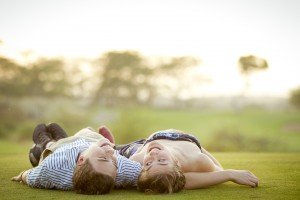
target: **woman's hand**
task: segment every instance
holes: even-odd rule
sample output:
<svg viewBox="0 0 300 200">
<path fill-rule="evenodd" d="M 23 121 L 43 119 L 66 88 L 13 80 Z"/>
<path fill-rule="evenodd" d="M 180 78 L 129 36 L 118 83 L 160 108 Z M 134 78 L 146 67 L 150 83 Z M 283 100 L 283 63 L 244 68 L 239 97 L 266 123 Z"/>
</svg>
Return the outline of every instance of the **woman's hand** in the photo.
<svg viewBox="0 0 300 200">
<path fill-rule="evenodd" d="M 259 182 L 257 177 L 252 173 L 250 171 L 244 170 L 228 170 L 229 172 L 230 180 L 234 182 L 235 183 L 243 185 L 247 185 L 253 187 L 257 187 Z"/>
</svg>

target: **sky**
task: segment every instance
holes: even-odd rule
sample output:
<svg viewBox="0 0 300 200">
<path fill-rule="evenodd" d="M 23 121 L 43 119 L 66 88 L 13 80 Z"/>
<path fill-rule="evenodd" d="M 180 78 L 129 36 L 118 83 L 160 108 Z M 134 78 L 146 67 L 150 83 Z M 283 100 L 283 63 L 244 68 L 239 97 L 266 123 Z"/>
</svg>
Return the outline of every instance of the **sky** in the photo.
<svg viewBox="0 0 300 200">
<path fill-rule="evenodd" d="M 202 60 L 196 72 L 212 79 L 209 83 L 196 84 L 192 91 L 194 96 L 227 96 L 239 94 L 244 85 L 243 78 L 239 73 L 237 62 L 239 57 L 251 54 L 267 59 L 270 68 L 265 71 L 255 73 L 250 77 L 251 85 L 248 92 L 250 96 L 264 96 L 287 97 L 290 90 L 300 86 L 300 68 L 298 60 L 300 56 L 300 1 L 294 0 L 165 0 L 84 0 L 25 0 L 0 0 L 0 54 L 17 59 L 21 57 L 23 52 L 29 51 L 41 56 L 75 58 L 79 57 L 94 58 L 98 57 L 105 52 L 113 50 L 135 50 L 146 56 L 194 56 Z"/>
</svg>

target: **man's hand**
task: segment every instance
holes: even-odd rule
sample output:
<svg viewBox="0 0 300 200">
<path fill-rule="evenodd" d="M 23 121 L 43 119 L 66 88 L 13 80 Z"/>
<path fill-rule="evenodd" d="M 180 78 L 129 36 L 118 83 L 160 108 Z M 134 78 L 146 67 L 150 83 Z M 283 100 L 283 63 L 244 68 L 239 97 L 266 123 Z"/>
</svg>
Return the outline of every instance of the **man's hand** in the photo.
<svg viewBox="0 0 300 200">
<path fill-rule="evenodd" d="M 254 174 L 249 171 L 245 170 L 229 170 L 230 178 L 230 180 L 234 182 L 235 183 L 243 185 L 247 185 L 253 187 L 257 187 L 259 182 L 257 177 Z"/>
<path fill-rule="evenodd" d="M 16 181 L 21 183 L 25 183 L 26 185 L 26 180 L 27 170 L 23 171 L 18 175 L 14 177 L 11 178 L 12 181 Z"/>
</svg>

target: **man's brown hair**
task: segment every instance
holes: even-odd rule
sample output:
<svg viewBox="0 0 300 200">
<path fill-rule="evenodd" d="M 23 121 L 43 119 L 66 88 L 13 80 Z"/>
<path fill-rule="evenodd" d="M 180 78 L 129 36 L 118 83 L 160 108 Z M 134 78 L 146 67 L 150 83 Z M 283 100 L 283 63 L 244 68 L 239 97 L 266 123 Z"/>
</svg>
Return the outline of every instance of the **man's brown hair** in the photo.
<svg viewBox="0 0 300 200">
<path fill-rule="evenodd" d="M 86 194 L 90 195 L 101 194 L 105 194 L 110 192 L 114 185 L 114 180 L 111 176 L 101 173 L 95 171 L 90 163 L 88 159 L 80 166 L 76 166 L 73 176 L 73 188 L 76 193 Z"/>
<path fill-rule="evenodd" d="M 147 193 L 173 193 L 178 192 L 184 188 L 186 182 L 185 177 L 182 172 L 176 164 L 171 171 L 152 175 L 148 175 L 150 174 L 145 170 L 142 170 L 138 180 L 138 190 Z"/>
</svg>

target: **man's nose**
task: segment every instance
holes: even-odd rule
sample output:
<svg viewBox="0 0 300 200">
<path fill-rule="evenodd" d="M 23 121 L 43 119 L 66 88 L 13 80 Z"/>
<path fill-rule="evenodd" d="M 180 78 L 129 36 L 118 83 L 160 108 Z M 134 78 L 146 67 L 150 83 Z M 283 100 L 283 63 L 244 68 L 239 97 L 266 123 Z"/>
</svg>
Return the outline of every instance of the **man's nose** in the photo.
<svg viewBox="0 0 300 200">
<path fill-rule="evenodd" d="M 152 149 L 150 152 L 150 156 L 154 156 L 158 155 L 158 151 L 160 150 L 156 149 Z"/>
</svg>

